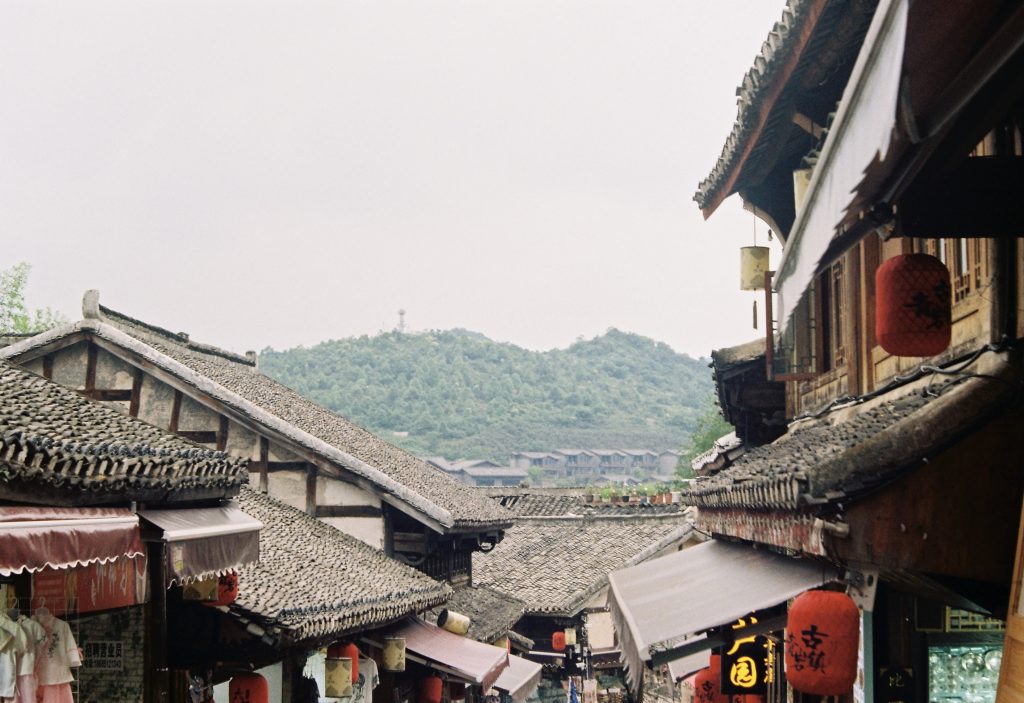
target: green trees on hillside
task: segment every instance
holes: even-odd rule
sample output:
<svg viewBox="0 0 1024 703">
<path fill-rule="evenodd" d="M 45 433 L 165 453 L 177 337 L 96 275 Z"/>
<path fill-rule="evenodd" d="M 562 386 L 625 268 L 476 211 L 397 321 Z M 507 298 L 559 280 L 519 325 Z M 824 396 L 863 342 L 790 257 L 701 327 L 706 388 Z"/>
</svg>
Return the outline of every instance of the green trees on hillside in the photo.
<svg viewBox="0 0 1024 703">
<path fill-rule="evenodd" d="M 567 349 L 533 352 L 461 330 L 416 334 L 388 333 L 326 342 L 316 346 L 279 352 L 263 350 L 260 369 L 327 407 L 422 455 L 439 454 L 452 458 L 486 458 L 503 461 L 515 450 L 542 450 L 575 446 L 679 448 L 693 429 L 712 384 L 706 361 L 690 358 L 648 338 L 612 330 L 598 338 L 577 342 Z M 408 437 L 395 437 L 392 432 L 409 432 Z"/>
<path fill-rule="evenodd" d="M 709 395 L 705 401 L 700 414 L 696 420 L 694 428 L 683 448 L 676 473 L 683 478 L 692 478 L 694 474 L 691 465 L 693 459 L 710 449 L 714 444 L 716 440 L 733 431 L 734 427 L 725 420 L 717 403 L 713 396 Z"/>
</svg>

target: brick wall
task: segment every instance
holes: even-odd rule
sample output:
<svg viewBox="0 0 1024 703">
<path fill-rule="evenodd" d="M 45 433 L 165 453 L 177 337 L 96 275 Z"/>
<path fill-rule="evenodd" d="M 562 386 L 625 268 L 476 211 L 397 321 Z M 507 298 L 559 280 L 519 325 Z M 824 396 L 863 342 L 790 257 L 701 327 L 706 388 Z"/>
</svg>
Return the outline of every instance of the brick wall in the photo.
<svg viewBox="0 0 1024 703">
<path fill-rule="evenodd" d="M 104 613 L 81 615 L 78 624 L 78 644 L 84 655 L 83 667 L 78 671 L 79 703 L 142 703 L 144 694 L 144 606 L 109 611 Z"/>
</svg>

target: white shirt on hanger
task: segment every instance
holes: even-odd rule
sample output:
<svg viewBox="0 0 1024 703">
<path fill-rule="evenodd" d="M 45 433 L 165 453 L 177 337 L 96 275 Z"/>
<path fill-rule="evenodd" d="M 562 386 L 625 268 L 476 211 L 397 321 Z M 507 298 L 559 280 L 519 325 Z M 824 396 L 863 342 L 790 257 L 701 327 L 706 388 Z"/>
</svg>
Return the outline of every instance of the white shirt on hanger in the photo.
<svg viewBox="0 0 1024 703">
<path fill-rule="evenodd" d="M 35 619 L 44 629 L 44 638 L 36 648 L 36 661 L 35 672 L 39 686 L 68 683 L 74 680 L 69 668 L 81 666 L 81 659 L 77 645 L 68 623 L 55 617 L 47 611 L 43 613 L 36 611 Z"/>
</svg>

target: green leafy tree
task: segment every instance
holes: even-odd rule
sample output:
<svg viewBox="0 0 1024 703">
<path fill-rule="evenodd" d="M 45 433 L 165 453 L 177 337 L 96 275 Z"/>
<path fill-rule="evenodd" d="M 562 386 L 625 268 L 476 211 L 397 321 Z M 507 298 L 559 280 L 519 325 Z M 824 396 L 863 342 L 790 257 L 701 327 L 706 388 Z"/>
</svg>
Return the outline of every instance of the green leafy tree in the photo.
<svg viewBox="0 0 1024 703">
<path fill-rule="evenodd" d="M 723 417 L 719 407 L 712 397 L 704 404 L 700 414 L 696 419 L 695 428 L 682 451 L 676 472 L 682 478 L 693 478 L 692 461 L 701 454 L 712 448 L 716 440 L 733 431 L 733 427 Z"/>
<path fill-rule="evenodd" d="M 48 307 L 29 310 L 25 302 L 24 291 L 31 268 L 27 262 L 21 262 L 8 269 L 0 272 L 0 333 L 15 334 L 30 334 L 44 331 L 60 324 L 66 324 L 67 319 L 58 312 Z"/>
</svg>

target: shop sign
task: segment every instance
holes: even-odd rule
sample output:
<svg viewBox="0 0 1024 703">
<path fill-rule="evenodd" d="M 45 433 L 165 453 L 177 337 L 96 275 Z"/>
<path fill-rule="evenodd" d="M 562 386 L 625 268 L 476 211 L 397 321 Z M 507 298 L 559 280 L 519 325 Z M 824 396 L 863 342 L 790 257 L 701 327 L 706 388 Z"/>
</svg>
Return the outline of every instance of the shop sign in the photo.
<svg viewBox="0 0 1024 703">
<path fill-rule="evenodd" d="M 57 616 L 72 612 L 90 612 L 130 606 L 145 603 L 147 596 L 147 560 L 145 555 L 139 555 L 133 558 L 120 557 L 106 564 L 96 563 L 85 566 L 66 569 L 44 569 L 32 575 L 32 610 L 44 606 Z"/>
<path fill-rule="evenodd" d="M 83 667 L 92 670 L 123 671 L 123 641 L 84 641 L 83 646 Z"/>
<path fill-rule="evenodd" d="M 722 647 L 722 673 L 721 690 L 723 694 L 736 695 L 749 694 L 766 696 L 768 685 L 774 681 L 775 661 L 778 654 L 776 644 L 766 636 L 752 636 L 735 640 L 731 646 Z M 757 623 L 756 616 L 738 620 L 732 627 L 736 629 Z"/>
<path fill-rule="evenodd" d="M 912 703 L 916 701 L 913 669 L 901 667 L 888 668 L 883 666 L 879 671 L 879 676 L 875 683 L 878 693 L 877 700 L 881 703 Z"/>
</svg>

